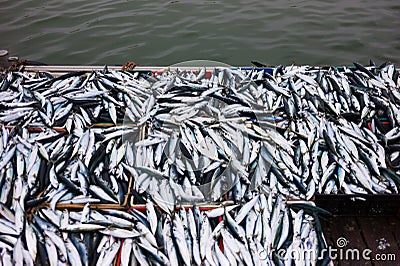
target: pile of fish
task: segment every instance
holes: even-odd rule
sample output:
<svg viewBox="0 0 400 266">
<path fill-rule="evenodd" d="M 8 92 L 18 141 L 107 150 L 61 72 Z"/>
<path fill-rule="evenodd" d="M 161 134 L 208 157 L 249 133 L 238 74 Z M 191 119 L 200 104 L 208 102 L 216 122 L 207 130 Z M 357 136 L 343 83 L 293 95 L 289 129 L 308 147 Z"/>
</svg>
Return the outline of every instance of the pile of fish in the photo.
<svg viewBox="0 0 400 266">
<path fill-rule="evenodd" d="M 44 72 L 35 73 L 15 72 L 6 72 L 1 75 L 0 96 L 0 121 L 5 125 L 33 126 L 54 128 L 59 127 L 64 128 L 70 133 L 74 130 L 83 130 L 92 126 L 96 123 L 122 123 L 125 114 L 128 114 L 132 121 L 137 121 L 144 117 L 151 108 L 154 97 L 152 97 L 151 82 L 152 78 L 145 73 L 137 72 L 133 74 L 127 71 L 115 71 L 111 72 L 105 67 L 104 71 L 95 71 L 89 74 L 85 72 L 72 72 L 58 77 L 54 77 Z"/>
<path fill-rule="evenodd" d="M 151 201 L 146 202 L 147 215 L 133 209 L 126 211 L 107 209 L 97 210 L 91 209 L 88 202 L 82 211 L 54 210 L 47 208 L 38 209 L 27 216 L 17 201 L 14 212 L 1 203 L 0 222 L 0 256 L 3 264 L 28 265 L 112 265 L 117 259 L 122 265 L 277 265 L 290 264 L 295 261 L 301 265 L 314 265 L 318 261 L 330 261 L 321 252 L 326 246 L 317 215 L 324 211 L 309 203 L 288 203 L 280 196 L 262 193 L 256 195 L 247 203 L 240 207 L 237 205 L 225 206 L 208 211 L 200 211 L 199 206 L 186 210 L 182 207 L 171 215 L 158 210 Z"/>
<path fill-rule="evenodd" d="M 275 265 L 292 264 L 291 254 L 311 254 L 315 256 L 296 258 L 295 263 L 313 266 L 326 244 L 317 215 L 328 214 L 309 202 L 292 203 L 290 199 L 310 199 L 316 194 L 353 194 L 398 193 L 400 186 L 400 84 L 398 70 L 391 64 L 366 67 L 356 63 L 354 68 L 295 66 L 277 67 L 271 72 L 261 69 L 250 70 L 217 68 L 209 75 L 203 67 L 199 72 L 168 70 L 152 76 L 145 72 L 110 71 L 72 72 L 56 78 L 47 73 L 3 72 L 0 76 L 0 256 L 3 263 L 64 265 L 113 264 L 120 256 L 121 264 L 204 265 L 234 264 Z M 134 194 L 134 204 L 146 204 L 146 215 L 136 210 L 96 209 L 95 204 L 104 203 L 126 206 L 129 194 Z M 206 202 L 218 203 L 231 199 L 236 203 L 209 211 L 200 211 L 199 204 Z M 86 204 L 82 211 L 60 210 L 60 204 Z M 195 205 L 187 210 L 179 206 L 188 203 Z"/>
<path fill-rule="evenodd" d="M 130 127 L 92 128 L 81 132 L 75 131 L 73 135 L 65 132 L 59 132 L 49 129 L 42 132 L 29 132 L 26 128 L 14 129 L 9 132 L 3 125 L 0 137 L 4 144 L 3 157 L 0 163 L 0 174 L 2 187 L 0 197 L 0 202 L 6 204 L 13 198 L 21 198 L 21 205 L 34 206 L 43 202 L 48 202 L 54 211 L 56 203 L 83 204 L 88 202 L 95 203 L 113 203 L 122 205 L 128 192 L 134 158 L 131 147 L 127 144 L 122 143 L 122 134 L 134 135 L 135 129 Z"/>
<path fill-rule="evenodd" d="M 80 72 L 67 74 L 61 77 L 53 78 L 44 73 L 34 74 L 5 72 L 1 85 L 1 119 L 0 147 L 2 159 L 0 163 L 2 185 L 1 202 L 5 203 L 11 199 L 14 185 L 14 197 L 21 197 L 28 206 L 33 206 L 47 201 L 54 211 L 56 203 L 67 203 L 71 204 L 93 202 L 123 204 L 129 189 L 128 185 L 132 175 L 135 157 L 129 143 L 123 143 L 123 136 L 129 135 L 131 139 L 137 139 L 139 131 L 137 125 L 123 125 L 107 127 L 95 127 L 99 123 L 122 124 L 124 115 L 128 109 L 135 113 L 131 118 L 139 120 L 145 113 L 150 94 L 145 89 L 151 85 L 139 73 L 119 72 L 112 73 L 105 70 L 105 74 L 94 72 L 87 76 Z M 117 78 L 122 82 L 113 84 Z M 136 86 L 140 86 L 140 91 Z"/>
<path fill-rule="evenodd" d="M 167 72 L 155 77 L 160 80 L 155 87 L 157 91 L 156 101 L 152 115 L 147 124 L 149 133 L 137 145 L 141 154 L 148 154 L 137 161 L 137 169 L 142 176 L 138 184 L 143 191 L 149 190 L 154 197 L 164 199 L 169 202 L 182 201 L 209 200 L 214 201 L 226 193 L 230 199 L 241 200 L 262 183 L 278 187 L 279 192 L 291 198 L 311 199 L 315 193 L 326 194 L 354 194 L 397 193 L 400 185 L 400 150 L 397 142 L 400 138 L 400 97 L 398 72 L 393 65 L 366 68 L 356 63 L 354 69 L 345 68 L 340 71 L 334 68 L 325 69 L 305 66 L 277 67 L 272 74 L 262 70 L 243 71 L 239 70 L 215 69 L 210 79 L 204 78 L 204 70 L 197 74 L 190 72 Z M 151 185 L 149 176 L 158 181 Z"/>
</svg>

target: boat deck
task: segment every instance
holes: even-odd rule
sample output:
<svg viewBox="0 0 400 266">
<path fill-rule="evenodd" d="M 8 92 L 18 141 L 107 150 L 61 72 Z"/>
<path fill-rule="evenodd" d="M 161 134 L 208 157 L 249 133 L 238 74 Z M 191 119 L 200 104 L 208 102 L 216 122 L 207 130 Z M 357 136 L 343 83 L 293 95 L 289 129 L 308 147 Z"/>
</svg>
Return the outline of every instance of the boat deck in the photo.
<svg viewBox="0 0 400 266">
<path fill-rule="evenodd" d="M 338 249 L 331 254 L 337 254 L 338 259 L 334 261 L 334 265 L 397 265 L 400 258 L 400 199 L 399 195 L 371 195 L 365 196 L 365 200 L 352 200 L 350 196 L 346 195 L 322 195 L 316 198 L 316 205 L 330 211 L 333 215 L 321 221 L 327 243 L 330 247 Z M 352 259 L 351 249 L 357 249 L 359 252 L 360 260 Z M 365 253 L 372 260 L 366 260 L 362 258 L 362 252 L 367 249 L 371 250 L 371 254 Z M 339 248 L 338 244 L 342 244 L 344 246 Z M 348 252 L 347 258 L 346 251 Z"/>
<path fill-rule="evenodd" d="M 328 245 L 338 250 L 331 253 L 338 255 L 338 259 L 334 261 L 334 265 L 396 265 L 400 257 L 400 218 L 396 216 L 365 216 L 347 215 L 343 216 L 340 215 L 329 218 L 325 221 L 321 221 L 326 239 Z M 357 249 L 359 252 L 360 260 L 353 259 L 349 249 Z M 371 254 L 367 253 L 365 254 L 372 259 L 368 261 L 362 258 L 362 252 L 367 249 L 371 250 Z M 338 248 L 338 239 L 343 239 L 347 243 L 343 248 Z M 386 260 L 378 261 L 381 257 L 383 260 L 386 256 Z M 342 258 L 341 256 L 340 252 L 342 252 Z M 346 251 L 348 255 L 346 256 Z"/>
</svg>

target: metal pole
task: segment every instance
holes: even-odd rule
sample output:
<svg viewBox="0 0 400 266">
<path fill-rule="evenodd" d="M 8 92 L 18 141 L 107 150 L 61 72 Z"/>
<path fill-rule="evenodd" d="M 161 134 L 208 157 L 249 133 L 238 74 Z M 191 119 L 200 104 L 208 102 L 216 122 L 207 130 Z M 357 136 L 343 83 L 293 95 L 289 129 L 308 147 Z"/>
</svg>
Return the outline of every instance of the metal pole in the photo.
<svg viewBox="0 0 400 266">
<path fill-rule="evenodd" d="M 3 68 L 7 68 L 9 64 L 7 59 L 9 58 L 7 58 L 8 54 L 8 51 L 6 50 L 0 50 L 0 67 Z"/>
</svg>

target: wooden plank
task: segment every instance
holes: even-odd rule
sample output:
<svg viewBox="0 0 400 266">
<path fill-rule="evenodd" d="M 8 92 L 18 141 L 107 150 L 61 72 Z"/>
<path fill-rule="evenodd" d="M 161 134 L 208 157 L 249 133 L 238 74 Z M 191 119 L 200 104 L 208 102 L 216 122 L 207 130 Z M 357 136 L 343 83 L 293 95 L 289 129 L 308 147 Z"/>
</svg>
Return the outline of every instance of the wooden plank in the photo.
<svg viewBox="0 0 400 266">
<path fill-rule="evenodd" d="M 366 247 L 365 243 L 362 238 L 361 232 L 357 222 L 356 216 L 336 216 L 329 219 L 328 222 L 324 222 L 323 227 L 324 232 L 330 233 L 330 238 L 334 241 L 331 243 L 333 247 L 337 247 L 337 240 L 342 237 L 346 239 L 351 247 L 364 248 Z"/>
<path fill-rule="evenodd" d="M 337 259 L 333 261 L 334 265 L 359 265 L 360 261 L 356 261 L 352 260 L 349 254 L 346 260 L 346 249 L 354 249 L 356 248 L 361 250 L 366 248 L 366 244 L 363 240 L 360 228 L 357 222 L 357 216 L 333 216 L 326 221 L 322 221 L 322 225 L 328 246 L 332 248 L 332 254 L 337 254 Z M 362 265 L 374 265 L 370 262 L 362 261 Z M 345 246 L 339 246 L 343 242 Z"/>
<path fill-rule="evenodd" d="M 334 265 L 400 265 L 400 219 L 396 216 L 335 216 L 326 221 L 321 221 L 322 223 L 324 233 L 328 245 L 333 248 L 337 248 L 337 242 L 338 238 L 343 237 L 348 241 L 347 245 L 342 249 L 345 254 L 346 250 L 356 248 L 359 250 L 360 258 L 362 257 L 362 252 L 367 248 L 372 250 L 371 254 L 367 255 L 374 259 L 376 254 L 382 255 L 387 257 L 394 255 L 396 260 L 376 261 L 378 260 L 368 261 L 362 259 L 358 261 L 354 260 L 351 260 L 351 255 L 346 259 L 345 255 L 343 260 L 337 260 L 333 261 Z"/>
<path fill-rule="evenodd" d="M 357 217 L 358 222 L 363 236 L 366 242 L 368 247 L 373 252 L 369 255 L 374 261 L 374 265 L 393 265 L 393 261 L 377 261 L 381 258 L 383 258 L 389 254 L 394 254 L 397 258 L 400 263 L 400 252 L 397 241 L 391 231 L 391 227 L 389 225 L 386 217 L 373 216 L 375 217 Z"/>
<path fill-rule="evenodd" d="M 400 251 L 400 218 L 398 217 L 387 217 L 387 223 L 391 232 L 392 233 L 394 237 L 397 242 L 397 246 Z"/>
</svg>

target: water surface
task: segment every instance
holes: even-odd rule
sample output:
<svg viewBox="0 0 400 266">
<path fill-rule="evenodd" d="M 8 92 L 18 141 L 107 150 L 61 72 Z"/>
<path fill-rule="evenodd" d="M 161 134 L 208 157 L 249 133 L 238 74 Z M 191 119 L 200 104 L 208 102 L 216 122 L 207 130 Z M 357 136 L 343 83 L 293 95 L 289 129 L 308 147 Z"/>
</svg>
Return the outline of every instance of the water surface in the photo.
<svg viewBox="0 0 400 266">
<path fill-rule="evenodd" d="M 131 60 L 143 65 L 168 65 L 187 60 L 206 59 L 219 61 L 234 65 L 249 65 L 251 60 L 256 60 L 273 65 L 283 64 L 348 65 L 355 61 L 367 64 L 370 58 L 379 63 L 389 60 L 395 63 L 399 62 L 400 50 L 400 1 L 388 0 L 378 1 L 374 0 L 300 1 L 291 0 L 267 1 L 244 0 L 216 1 L 104 1 L 84 1 L 80 0 L 58 1 L 20 0 L 16 1 L 0 1 L 0 49 L 8 49 L 12 55 L 49 64 L 122 64 Z"/>
</svg>

